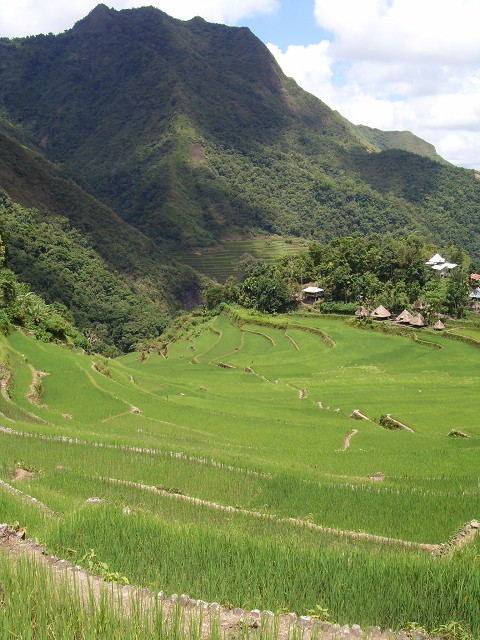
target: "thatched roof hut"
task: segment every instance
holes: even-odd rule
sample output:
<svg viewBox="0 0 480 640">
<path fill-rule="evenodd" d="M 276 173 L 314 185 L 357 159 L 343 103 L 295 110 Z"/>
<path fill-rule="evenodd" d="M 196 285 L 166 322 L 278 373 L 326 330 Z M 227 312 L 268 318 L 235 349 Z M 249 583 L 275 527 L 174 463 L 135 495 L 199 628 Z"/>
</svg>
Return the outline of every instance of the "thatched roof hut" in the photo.
<svg viewBox="0 0 480 640">
<path fill-rule="evenodd" d="M 404 309 L 396 318 L 396 322 L 407 324 L 410 324 L 413 317 L 411 313 L 406 309 Z"/>
<path fill-rule="evenodd" d="M 429 304 L 420 300 L 418 300 L 414 302 L 413 307 L 416 311 L 422 311 L 428 308 Z"/>
<path fill-rule="evenodd" d="M 391 317 L 391 313 L 382 305 L 378 306 L 373 312 L 372 310 L 371 317 L 372 317 L 376 319 L 380 319 L 384 320 L 389 318 Z"/>
<path fill-rule="evenodd" d="M 440 320 L 438 320 L 435 324 L 433 328 L 436 330 L 443 330 L 445 327 L 444 323 Z"/>
<path fill-rule="evenodd" d="M 370 315 L 370 313 L 364 306 L 360 307 L 355 311 L 355 316 L 362 318 L 371 316 Z"/>
<path fill-rule="evenodd" d="M 410 325 L 413 326 L 418 327 L 422 327 L 426 326 L 426 322 L 424 318 L 421 313 L 418 313 L 418 315 L 411 318 Z"/>
</svg>

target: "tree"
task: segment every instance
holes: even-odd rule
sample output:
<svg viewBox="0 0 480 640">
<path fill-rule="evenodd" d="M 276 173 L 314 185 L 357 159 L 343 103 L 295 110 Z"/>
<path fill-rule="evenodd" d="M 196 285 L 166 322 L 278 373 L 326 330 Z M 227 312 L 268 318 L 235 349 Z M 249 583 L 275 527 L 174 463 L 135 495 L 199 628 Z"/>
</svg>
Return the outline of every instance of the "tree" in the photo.
<svg viewBox="0 0 480 640">
<path fill-rule="evenodd" d="M 294 296 L 282 279 L 272 274 L 265 273 L 258 276 L 251 276 L 244 281 L 241 288 L 240 297 L 240 303 L 245 306 L 269 313 L 280 312 L 285 312 L 291 309 L 294 304 Z"/>
<path fill-rule="evenodd" d="M 452 271 L 447 283 L 446 298 L 446 303 L 449 314 L 455 317 L 460 318 L 464 317 L 468 304 L 468 294 L 469 290 L 468 283 L 468 277 L 463 268 L 458 267 Z"/>
<path fill-rule="evenodd" d="M 431 279 L 425 286 L 423 294 L 424 300 L 427 305 L 424 314 L 428 321 L 432 323 L 433 318 L 437 316 L 440 312 L 446 311 L 445 305 L 446 289 L 446 285 L 443 280 L 435 279 Z"/>
<path fill-rule="evenodd" d="M 204 295 L 206 305 L 208 309 L 213 309 L 221 303 L 225 301 L 224 298 L 224 287 L 221 285 L 215 285 L 205 290 Z"/>
<path fill-rule="evenodd" d="M 204 295 L 206 305 L 208 309 L 213 309 L 220 304 L 224 302 L 228 304 L 237 303 L 240 295 L 240 289 L 239 285 L 234 277 L 230 276 L 226 281 L 224 285 L 215 285 L 205 290 Z"/>
</svg>

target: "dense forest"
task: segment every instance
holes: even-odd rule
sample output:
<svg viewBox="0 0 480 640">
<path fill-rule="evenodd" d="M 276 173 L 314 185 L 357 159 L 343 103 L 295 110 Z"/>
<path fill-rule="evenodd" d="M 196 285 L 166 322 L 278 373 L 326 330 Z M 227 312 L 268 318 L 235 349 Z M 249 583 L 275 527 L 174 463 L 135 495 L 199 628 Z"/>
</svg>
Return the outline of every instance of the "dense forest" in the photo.
<svg viewBox="0 0 480 640">
<path fill-rule="evenodd" d="M 7 262 L 21 281 L 33 284 L 36 292 L 40 293 L 47 303 L 60 303 L 61 308 L 68 312 L 67 317 L 88 336 L 89 347 L 111 356 L 134 349 L 139 340 L 160 334 L 171 317 L 172 309 L 159 294 L 150 278 L 131 277 L 112 270 L 106 262 L 94 249 L 88 239 L 71 226 L 66 218 L 50 214 L 46 216 L 40 211 L 13 203 L 5 194 L 0 194 L 0 230 L 8 243 Z M 172 267 L 171 275 L 177 277 L 182 272 Z M 191 286 L 191 282 L 186 280 L 185 287 Z"/>
</svg>

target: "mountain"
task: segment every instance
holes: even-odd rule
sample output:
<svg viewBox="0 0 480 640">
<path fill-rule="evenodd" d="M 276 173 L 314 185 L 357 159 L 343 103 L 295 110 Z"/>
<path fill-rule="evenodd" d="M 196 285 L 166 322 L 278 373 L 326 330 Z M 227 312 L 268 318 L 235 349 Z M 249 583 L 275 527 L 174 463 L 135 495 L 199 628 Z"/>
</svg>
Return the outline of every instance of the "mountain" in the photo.
<svg viewBox="0 0 480 640">
<path fill-rule="evenodd" d="M 152 7 L 118 11 L 99 5 L 85 18 L 63 33 L 0 41 L 0 107 L 16 129 L 22 131 L 31 146 L 104 207 L 111 212 L 109 221 L 129 233 L 132 226 L 140 232 L 136 239 L 148 237 L 162 253 L 182 248 L 215 244 L 223 236 L 251 231 L 298 235 L 323 241 L 352 232 L 398 234 L 414 231 L 439 244 L 451 241 L 480 257 L 478 224 L 480 185 L 473 172 L 446 164 L 427 146 L 407 134 L 377 133 L 356 127 L 285 76 L 266 47 L 247 29 L 208 23 L 198 17 L 183 23 Z M 122 250 L 122 259 L 132 260 L 131 254 Z M 113 211 L 129 226 L 121 226 Z"/>
<path fill-rule="evenodd" d="M 402 150 L 426 157 L 441 163 L 448 164 L 437 152 L 434 146 L 409 131 L 384 131 L 363 125 L 356 125 L 356 128 L 364 137 L 381 150 L 392 149 Z"/>
</svg>

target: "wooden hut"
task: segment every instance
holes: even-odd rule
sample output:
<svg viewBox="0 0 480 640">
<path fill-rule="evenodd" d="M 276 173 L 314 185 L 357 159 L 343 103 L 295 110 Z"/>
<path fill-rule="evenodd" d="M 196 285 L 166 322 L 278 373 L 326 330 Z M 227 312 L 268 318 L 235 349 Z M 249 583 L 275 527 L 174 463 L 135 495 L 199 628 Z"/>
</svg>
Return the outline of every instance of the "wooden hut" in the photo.
<svg viewBox="0 0 480 640">
<path fill-rule="evenodd" d="M 356 316 L 359 318 L 365 318 L 370 316 L 370 312 L 366 308 L 362 306 L 363 307 L 359 307 L 355 312 L 355 316 Z"/>
<path fill-rule="evenodd" d="M 375 309 L 371 314 L 371 317 L 378 320 L 385 320 L 390 318 L 391 317 L 391 313 L 382 305 L 381 305 Z"/>
<path fill-rule="evenodd" d="M 444 323 L 440 320 L 438 320 L 435 324 L 433 328 L 438 331 L 443 330 L 445 327 Z"/>
<path fill-rule="evenodd" d="M 413 317 L 411 313 L 406 309 L 404 309 L 396 318 L 396 322 L 404 324 L 410 324 Z"/>
<path fill-rule="evenodd" d="M 479 307 L 480 297 L 480 287 L 478 287 L 472 291 L 469 295 L 470 304 L 470 308 L 475 310 L 476 311 L 477 311 Z"/>
<path fill-rule="evenodd" d="M 302 301 L 307 302 L 313 303 L 319 300 L 322 296 L 324 292 L 323 289 L 313 285 L 306 287 L 302 289 Z"/>
<path fill-rule="evenodd" d="M 413 307 L 417 312 L 419 311 L 423 311 L 428 308 L 429 304 L 420 300 L 418 300 L 414 302 Z"/>
<path fill-rule="evenodd" d="M 412 317 L 410 324 L 412 326 L 418 327 L 422 327 L 426 326 L 426 323 L 424 318 L 421 313 L 416 314 L 418 315 Z"/>
</svg>

